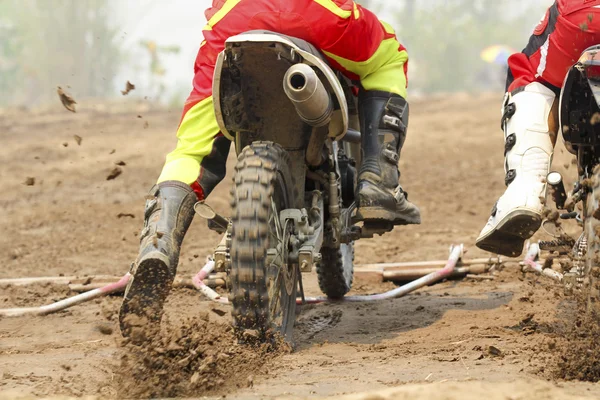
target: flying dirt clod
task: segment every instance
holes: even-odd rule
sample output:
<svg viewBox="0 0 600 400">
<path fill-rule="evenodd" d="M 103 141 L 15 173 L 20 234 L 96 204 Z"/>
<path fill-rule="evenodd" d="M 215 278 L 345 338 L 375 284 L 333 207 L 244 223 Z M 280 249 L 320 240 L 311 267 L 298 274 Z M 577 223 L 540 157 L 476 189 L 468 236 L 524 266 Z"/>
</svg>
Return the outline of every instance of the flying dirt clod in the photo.
<svg viewBox="0 0 600 400">
<path fill-rule="evenodd" d="M 59 86 L 57 88 L 57 93 L 64 107 L 68 110 L 74 113 L 76 112 L 75 106 L 76 102 L 72 96 L 68 94 Z"/>
<path fill-rule="evenodd" d="M 122 169 L 118 167 L 114 167 L 116 168 L 112 169 L 108 176 L 107 175 L 106 180 L 113 180 L 117 178 L 117 177 L 123 173 Z"/>
<path fill-rule="evenodd" d="M 122 213 L 117 214 L 117 218 L 121 218 L 128 217 L 133 219 L 134 217 L 135 219 L 135 215 L 131 213 L 124 213 L 120 212 Z"/>
<path fill-rule="evenodd" d="M 123 96 L 128 95 L 129 92 L 135 89 L 135 85 L 130 82 L 131 81 L 127 81 L 124 90 L 121 90 L 121 92 Z"/>
</svg>

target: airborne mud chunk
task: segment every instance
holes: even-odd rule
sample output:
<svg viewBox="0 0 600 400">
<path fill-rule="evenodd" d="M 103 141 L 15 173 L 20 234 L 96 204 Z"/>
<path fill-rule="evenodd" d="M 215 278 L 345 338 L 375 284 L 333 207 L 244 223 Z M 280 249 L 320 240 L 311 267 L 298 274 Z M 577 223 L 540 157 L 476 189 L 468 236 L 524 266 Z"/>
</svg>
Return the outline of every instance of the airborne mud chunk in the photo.
<svg viewBox="0 0 600 400">
<path fill-rule="evenodd" d="M 125 85 L 125 89 L 123 90 L 121 90 L 122 95 L 124 96 L 129 94 L 129 92 L 135 89 L 135 85 L 133 84 L 128 80 Z"/>
<path fill-rule="evenodd" d="M 106 180 L 113 180 L 115 179 L 123 173 L 122 169 L 118 167 L 113 168 L 107 177 Z"/>
<path fill-rule="evenodd" d="M 73 97 L 67 93 L 59 86 L 57 88 L 57 93 L 61 102 L 66 109 L 74 113 L 76 112 L 75 104 L 77 104 Z"/>
</svg>

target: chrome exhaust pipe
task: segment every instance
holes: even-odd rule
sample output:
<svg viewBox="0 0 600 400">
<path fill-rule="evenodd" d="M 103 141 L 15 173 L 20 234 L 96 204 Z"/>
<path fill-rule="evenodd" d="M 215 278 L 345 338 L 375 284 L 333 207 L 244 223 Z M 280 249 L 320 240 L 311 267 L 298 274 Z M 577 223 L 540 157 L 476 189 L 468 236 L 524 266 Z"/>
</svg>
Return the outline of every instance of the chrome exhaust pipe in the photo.
<svg viewBox="0 0 600 400">
<path fill-rule="evenodd" d="M 312 68 L 308 64 L 299 63 L 290 67 L 284 76 L 283 85 L 284 90 L 287 96 L 292 102 L 297 112 L 303 121 L 311 126 L 318 127 L 324 126 L 329 123 L 333 112 L 333 106 L 331 98 L 320 79 Z"/>
</svg>

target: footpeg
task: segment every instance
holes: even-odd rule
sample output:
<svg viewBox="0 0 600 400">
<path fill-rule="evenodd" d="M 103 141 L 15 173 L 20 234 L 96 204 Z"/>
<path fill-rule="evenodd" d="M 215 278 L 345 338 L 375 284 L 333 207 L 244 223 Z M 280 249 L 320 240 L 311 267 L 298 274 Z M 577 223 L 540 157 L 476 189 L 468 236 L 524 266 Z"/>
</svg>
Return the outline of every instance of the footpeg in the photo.
<svg viewBox="0 0 600 400">
<path fill-rule="evenodd" d="M 376 235 L 382 235 L 386 233 L 391 232 L 394 228 L 394 224 L 390 222 L 384 221 L 370 221 L 365 223 L 361 229 L 361 238 L 372 238 Z"/>
<path fill-rule="evenodd" d="M 197 202 L 194 206 L 194 210 L 198 215 L 207 220 L 208 228 L 220 234 L 223 234 L 227 231 L 230 221 L 226 218 L 215 212 L 209 205 L 204 202 Z"/>
<path fill-rule="evenodd" d="M 579 213 L 575 211 L 572 212 L 560 214 L 560 219 L 564 220 L 573 219 L 579 219 Z"/>
</svg>

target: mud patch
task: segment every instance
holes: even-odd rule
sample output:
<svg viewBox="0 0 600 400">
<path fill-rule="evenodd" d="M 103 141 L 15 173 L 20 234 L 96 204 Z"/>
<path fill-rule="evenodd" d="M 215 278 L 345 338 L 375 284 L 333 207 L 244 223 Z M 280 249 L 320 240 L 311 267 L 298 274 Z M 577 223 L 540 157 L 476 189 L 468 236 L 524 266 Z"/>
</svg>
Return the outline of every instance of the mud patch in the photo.
<svg viewBox="0 0 600 400">
<path fill-rule="evenodd" d="M 284 343 L 252 345 L 239 344 L 231 326 L 227 324 L 209 323 L 208 312 L 197 317 L 188 319 L 177 325 L 167 325 L 160 334 L 150 337 L 140 347 L 124 342 L 121 363 L 115 375 L 119 376 L 118 391 L 118 398 L 148 398 L 217 395 L 231 392 L 238 388 L 252 386 L 256 377 L 267 372 L 270 361 L 280 355 L 291 351 Z"/>
<path fill-rule="evenodd" d="M 296 321 L 295 327 L 296 333 L 300 335 L 305 340 L 309 340 L 314 338 L 318 334 L 337 325 L 341 320 L 342 314 L 343 314 L 341 310 L 329 310 L 325 311 L 317 311 L 301 317 Z"/>
</svg>

